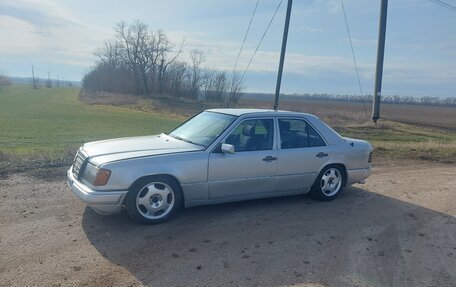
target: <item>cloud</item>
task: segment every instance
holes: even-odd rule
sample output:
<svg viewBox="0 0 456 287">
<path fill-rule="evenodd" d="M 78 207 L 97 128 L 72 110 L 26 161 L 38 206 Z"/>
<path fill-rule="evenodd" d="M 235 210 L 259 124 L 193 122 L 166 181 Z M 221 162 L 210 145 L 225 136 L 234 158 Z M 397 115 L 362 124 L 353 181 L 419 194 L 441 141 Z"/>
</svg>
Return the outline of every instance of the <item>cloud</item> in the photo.
<svg viewBox="0 0 456 287">
<path fill-rule="evenodd" d="M 30 23 L 14 17 L 6 15 L 0 15 L 0 39 L 2 39 L 2 45 L 0 45 L 0 53 L 5 55 L 6 54 L 21 54 L 30 51 L 30 46 L 33 46 L 36 41 L 36 37 L 34 31 L 35 27 Z"/>
<path fill-rule="evenodd" d="M 20 0 L 22 1 L 6 1 L 2 2 L 2 8 L 0 14 L 0 38 L 9 40 L 3 41 L 0 50 L 3 56 L 16 56 L 23 55 L 29 57 L 33 62 L 33 58 L 47 59 L 51 63 L 68 64 L 82 66 L 86 66 L 92 64 L 94 59 L 93 52 L 101 43 L 103 38 L 113 32 L 98 28 L 89 27 L 79 22 L 72 16 L 70 12 L 56 2 L 42 1 Z"/>
<path fill-rule="evenodd" d="M 377 46 L 377 40 L 369 39 L 363 39 L 353 38 L 352 36 L 352 42 L 354 46 L 370 48 L 373 48 Z"/>
<path fill-rule="evenodd" d="M 315 75 L 327 73 L 334 73 L 352 75 L 354 72 L 354 67 L 351 58 L 338 56 L 309 55 L 302 53 L 287 53 L 285 59 L 284 72 L 305 75 Z M 205 66 L 222 70 L 232 70 L 241 43 L 233 42 L 212 43 L 201 40 L 191 40 L 192 48 L 198 48 L 204 52 L 206 56 Z M 248 70 L 250 72 L 276 72 L 278 67 L 280 52 L 265 51 L 259 50 L 255 56 Z M 247 45 L 240 56 L 237 71 L 242 73 L 247 66 L 254 52 L 254 47 Z M 362 75 L 367 78 L 371 78 L 373 74 L 373 65 L 360 62 L 358 66 Z"/>
<path fill-rule="evenodd" d="M 329 11 L 331 14 L 335 14 L 339 13 L 342 9 L 340 2 L 336 0 L 328 0 L 327 2 L 328 8 L 329 6 Z"/>
<path fill-rule="evenodd" d="M 450 42 L 438 44 L 436 48 L 442 51 L 445 55 L 453 57 L 456 57 L 456 39 L 455 42 Z"/>
<path fill-rule="evenodd" d="M 296 29 L 299 31 L 307 32 L 312 33 L 317 33 L 326 32 L 325 30 L 321 28 L 317 28 L 308 26 L 300 26 Z"/>
<path fill-rule="evenodd" d="M 396 59 L 393 60 L 385 61 L 384 74 L 385 81 L 400 82 L 405 84 L 416 83 L 441 84 L 453 84 L 456 77 L 456 71 L 451 63 L 446 63 L 422 60 L 423 61 L 412 61 L 407 58 Z"/>
</svg>

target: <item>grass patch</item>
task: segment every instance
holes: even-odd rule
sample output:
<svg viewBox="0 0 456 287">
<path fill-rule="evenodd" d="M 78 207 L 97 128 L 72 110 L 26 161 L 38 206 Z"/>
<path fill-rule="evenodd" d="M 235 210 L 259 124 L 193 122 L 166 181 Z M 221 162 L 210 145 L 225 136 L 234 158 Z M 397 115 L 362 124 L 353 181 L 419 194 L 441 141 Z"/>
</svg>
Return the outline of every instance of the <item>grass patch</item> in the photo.
<svg viewBox="0 0 456 287">
<path fill-rule="evenodd" d="M 444 163 L 456 163 L 456 133 L 435 128 L 427 128 L 401 123 L 389 121 L 383 121 L 376 126 L 371 124 L 359 125 L 350 125 L 343 127 L 337 127 L 336 130 L 342 135 L 346 137 L 360 138 L 368 141 L 373 145 L 375 156 L 381 157 L 407 159 L 414 159 L 441 162 Z"/>
<path fill-rule="evenodd" d="M 444 144 L 429 141 L 431 142 L 397 144 L 397 143 L 390 144 L 392 143 L 373 142 L 375 156 L 393 158 L 414 159 L 444 163 L 456 163 L 456 142 Z"/>
<path fill-rule="evenodd" d="M 82 144 L 89 141 L 118 137 L 148 135 L 169 131 L 180 123 L 184 118 L 169 118 L 153 114 L 120 107 L 96 105 L 86 105 L 77 100 L 79 89 L 75 88 L 44 88 L 35 90 L 25 85 L 16 85 L 7 90 L 0 92 L 0 150 L 2 157 L 19 158 L 60 158 L 65 157 Z"/>
<path fill-rule="evenodd" d="M 421 142 L 434 141 L 440 143 L 449 143 L 456 140 L 456 134 L 454 133 L 443 130 L 419 127 L 413 125 L 389 121 L 382 121 L 376 126 L 372 124 L 358 125 L 350 125 L 343 127 L 338 127 L 337 130 L 346 137 L 362 137 L 368 140 L 374 141 L 397 142 Z"/>
</svg>

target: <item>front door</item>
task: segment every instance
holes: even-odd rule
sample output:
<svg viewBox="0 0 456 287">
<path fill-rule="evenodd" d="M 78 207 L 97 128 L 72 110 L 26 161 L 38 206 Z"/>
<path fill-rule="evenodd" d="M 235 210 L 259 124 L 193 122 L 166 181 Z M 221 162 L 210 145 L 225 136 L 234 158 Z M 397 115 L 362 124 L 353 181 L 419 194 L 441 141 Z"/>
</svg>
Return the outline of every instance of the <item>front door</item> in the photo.
<svg viewBox="0 0 456 287">
<path fill-rule="evenodd" d="M 209 193 L 211 199 L 254 197 L 264 194 L 271 193 L 275 191 L 278 157 L 278 151 L 273 148 L 274 144 L 274 120 L 271 118 L 263 118 L 259 119 L 249 119 L 242 122 L 225 138 L 224 142 L 235 146 L 235 153 L 231 154 L 223 153 L 217 150 L 211 153 L 209 159 Z"/>
</svg>

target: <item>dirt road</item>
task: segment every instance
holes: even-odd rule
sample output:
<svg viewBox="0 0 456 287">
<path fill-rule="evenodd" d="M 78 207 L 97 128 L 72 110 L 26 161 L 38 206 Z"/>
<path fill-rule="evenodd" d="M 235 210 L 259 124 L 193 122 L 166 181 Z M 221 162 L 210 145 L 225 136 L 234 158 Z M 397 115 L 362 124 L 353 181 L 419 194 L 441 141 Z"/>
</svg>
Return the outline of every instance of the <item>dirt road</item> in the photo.
<svg viewBox="0 0 456 287">
<path fill-rule="evenodd" d="M 82 204 L 66 187 L 64 169 L 61 176 L 51 181 L 43 181 L 24 174 L 12 176 L 0 182 L 0 286 L 126 286 L 130 285 L 171 286 L 455 286 L 456 274 L 456 167 L 418 163 L 404 164 L 377 164 L 367 184 L 348 188 L 333 202 L 317 202 L 305 196 L 299 196 L 193 208 L 185 210 L 168 223 L 155 226 L 143 226 L 131 222 L 126 214 L 108 217 L 99 216 Z"/>
</svg>

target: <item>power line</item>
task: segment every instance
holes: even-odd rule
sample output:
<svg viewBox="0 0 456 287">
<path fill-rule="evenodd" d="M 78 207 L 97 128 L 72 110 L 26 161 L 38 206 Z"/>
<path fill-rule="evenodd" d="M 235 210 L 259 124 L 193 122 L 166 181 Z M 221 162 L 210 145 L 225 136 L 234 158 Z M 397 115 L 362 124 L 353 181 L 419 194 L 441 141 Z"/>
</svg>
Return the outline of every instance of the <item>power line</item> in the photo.
<svg viewBox="0 0 456 287">
<path fill-rule="evenodd" d="M 246 72 L 250 66 L 250 65 L 258 50 L 263 40 L 269 29 L 269 28 L 273 21 L 281 5 L 283 0 L 281 0 L 278 5 L 275 11 L 266 28 L 255 50 L 251 58 L 240 79 L 240 82 L 242 82 Z"/>
<path fill-rule="evenodd" d="M 453 11 L 456 12 L 456 6 L 449 4 L 446 2 L 439 0 L 428 0 L 435 4 L 439 5 L 443 7 Z"/>
<path fill-rule="evenodd" d="M 240 56 L 242 51 L 248 34 L 253 20 L 256 13 L 257 8 L 259 3 L 259 0 L 257 0 L 255 7 L 246 31 L 241 47 L 238 53 L 237 58 L 235 64 L 233 68 L 232 74 L 234 75 L 234 73 L 236 69 Z"/>
<path fill-rule="evenodd" d="M 358 84 L 362 98 L 361 97 L 366 116 L 368 116 L 367 110 L 366 107 L 364 99 L 363 101 L 364 94 L 363 92 L 361 83 L 358 69 L 356 60 L 353 46 L 351 36 L 347 18 L 344 5 L 343 0 L 341 0 L 341 3 L 345 21 L 346 27 L 347 32 L 351 49 L 352 55 L 353 60 L 357 77 Z"/>
</svg>

